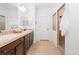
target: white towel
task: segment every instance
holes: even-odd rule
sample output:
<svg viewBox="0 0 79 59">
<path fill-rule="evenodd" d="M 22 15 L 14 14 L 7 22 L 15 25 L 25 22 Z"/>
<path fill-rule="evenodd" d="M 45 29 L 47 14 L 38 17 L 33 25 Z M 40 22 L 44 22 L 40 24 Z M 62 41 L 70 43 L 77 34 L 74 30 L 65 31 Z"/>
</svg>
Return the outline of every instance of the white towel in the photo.
<svg viewBox="0 0 79 59">
<path fill-rule="evenodd" d="M 69 26 L 68 13 L 69 12 L 68 5 L 65 5 L 65 7 L 64 16 L 63 14 L 59 27 L 60 25 L 61 35 L 64 36 L 65 36 L 68 30 Z"/>
</svg>

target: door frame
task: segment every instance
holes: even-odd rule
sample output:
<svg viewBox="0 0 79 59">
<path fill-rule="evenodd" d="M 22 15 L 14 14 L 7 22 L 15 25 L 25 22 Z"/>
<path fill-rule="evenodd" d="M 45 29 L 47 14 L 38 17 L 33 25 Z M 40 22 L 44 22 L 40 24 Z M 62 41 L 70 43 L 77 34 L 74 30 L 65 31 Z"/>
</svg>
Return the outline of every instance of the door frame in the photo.
<svg viewBox="0 0 79 59">
<path fill-rule="evenodd" d="M 61 8 L 65 6 L 65 3 L 63 4 L 62 5 L 57 11 L 57 46 L 63 53 L 64 54 L 65 54 L 65 50 L 62 49 L 59 45 L 59 12 Z"/>
</svg>

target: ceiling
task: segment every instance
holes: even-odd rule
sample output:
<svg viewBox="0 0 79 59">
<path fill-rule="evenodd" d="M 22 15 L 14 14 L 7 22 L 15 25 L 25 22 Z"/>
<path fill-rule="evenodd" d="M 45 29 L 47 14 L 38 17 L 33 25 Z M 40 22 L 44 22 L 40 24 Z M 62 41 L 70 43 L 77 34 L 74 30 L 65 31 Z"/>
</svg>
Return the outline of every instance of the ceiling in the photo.
<svg viewBox="0 0 79 59">
<path fill-rule="evenodd" d="M 54 5 L 54 3 L 24 3 L 24 7 L 25 6 L 35 5 L 37 9 L 38 8 L 44 8 L 49 7 Z M 0 7 L 1 6 L 5 8 L 12 9 L 16 8 L 16 5 L 18 4 L 14 3 L 0 3 Z"/>
<path fill-rule="evenodd" d="M 38 8 L 45 8 L 50 7 L 54 5 L 54 3 L 24 3 L 25 6 L 35 5 L 37 9 Z"/>
<path fill-rule="evenodd" d="M 8 9 L 12 9 L 17 8 L 12 4 L 14 3 L 0 3 L 0 6 Z"/>
<path fill-rule="evenodd" d="M 39 8 L 45 8 L 50 7 L 54 5 L 53 3 L 36 3 L 36 7 Z"/>
</svg>

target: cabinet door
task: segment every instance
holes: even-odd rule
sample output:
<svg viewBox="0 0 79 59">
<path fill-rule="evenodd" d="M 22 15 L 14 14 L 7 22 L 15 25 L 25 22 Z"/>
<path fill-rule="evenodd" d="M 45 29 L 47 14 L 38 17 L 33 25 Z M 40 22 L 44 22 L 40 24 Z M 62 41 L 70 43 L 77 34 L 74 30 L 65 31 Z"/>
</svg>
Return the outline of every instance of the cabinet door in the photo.
<svg viewBox="0 0 79 59">
<path fill-rule="evenodd" d="M 30 38 L 29 36 L 30 42 L 30 47 L 32 45 L 33 41 L 33 33 L 34 32 L 30 33 Z"/>
<path fill-rule="evenodd" d="M 5 55 L 15 55 L 15 49 L 14 49 L 10 51 Z"/>
<path fill-rule="evenodd" d="M 30 46 L 29 45 L 29 37 L 25 38 L 25 52 L 26 54 Z"/>
<path fill-rule="evenodd" d="M 24 46 L 22 45 L 24 45 L 22 41 L 17 47 L 16 45 L 16 55 L 23 55 L 24 53 Z"/>
</svg>

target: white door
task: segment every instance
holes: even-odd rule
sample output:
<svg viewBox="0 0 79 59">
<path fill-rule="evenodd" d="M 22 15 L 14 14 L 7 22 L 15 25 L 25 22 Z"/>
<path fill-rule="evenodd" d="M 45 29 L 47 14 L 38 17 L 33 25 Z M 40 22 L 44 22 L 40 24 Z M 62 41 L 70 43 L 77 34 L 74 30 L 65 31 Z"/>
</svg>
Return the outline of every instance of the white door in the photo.
<svg viewBox="0 0 79 59">
<path fill-rule="evenodd" d="M 49 28 L 50 27 L 49 23 L 50 25 L 49 20 L 50 20 L 49 17 L 44 14 L 42 14 L 43 11 L 37 13 L 35 28 L 35 37 L 36 35 L 35 39 L 38 40 L 45 40 L 49 39 L 49 33 L 50 35 Z M 40 13 L 41 13 L 41 14 L 40 15 Z"/>
</svg>

